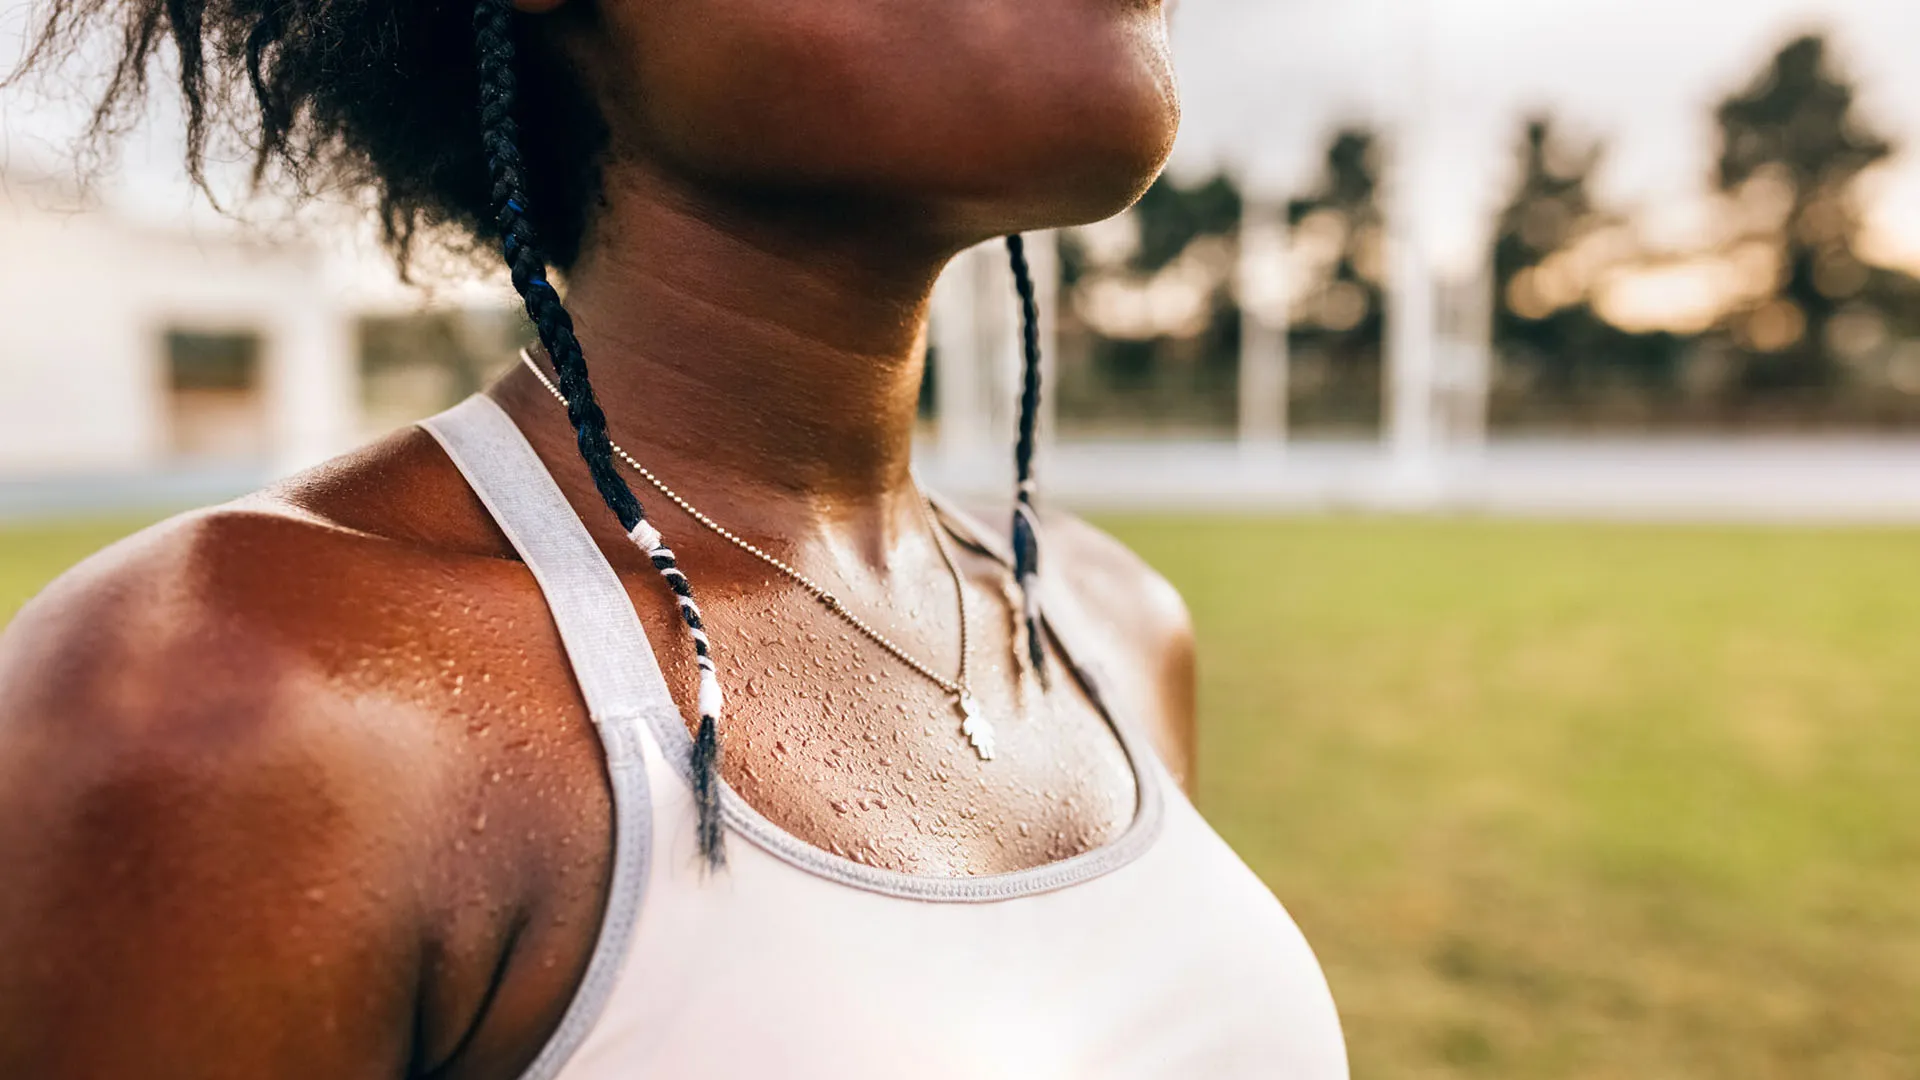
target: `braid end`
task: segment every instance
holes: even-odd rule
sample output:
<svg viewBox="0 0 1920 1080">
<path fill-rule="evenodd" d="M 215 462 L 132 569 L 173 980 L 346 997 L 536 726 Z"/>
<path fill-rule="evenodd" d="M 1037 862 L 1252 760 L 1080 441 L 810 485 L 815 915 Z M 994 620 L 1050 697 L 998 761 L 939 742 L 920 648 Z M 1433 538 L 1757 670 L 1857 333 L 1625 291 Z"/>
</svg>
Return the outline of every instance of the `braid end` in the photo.
<svg viewBox="0 0 1920 1080">
<path fill-rule="evenodd" d="M 718 772 L 720 750 L 717 735 L 717 720 L 712 714 L 702 715 L 694 741 L 691 760 L 697 817 L 696 830 L 701 855 L 710 871 L 725 867 L 724 828 L 720 806 Z"/>
<path fill-rule="evenodd" d="M 1039 616 L 1035 590 L 1037 586 L 1037 581 L 1022 584 L 1028 612 L 1024 617 L 1025 621 L 1028 650 L 1028 659 L 1043 689 L 1050 688 L 1050 676 L 1042 634 L 1042 622 Z"/>
<path fill-rule="evenodd" d="M 1043 686 L 1047 685 L 1049 676 L 1042 627 L 1042 608 L 1039 589 L 1039 531 L 1037 515 L 1024 493 L 1016 503 L 1011 536 L 1014 558 L 1014 574 L 1022 595 L 1022 615 L 1026 628 L 1028 658 Z"/>
<path fill-rule="evenodd" d="M 717 870 L 725 865 L 723 823 L 719 797 L 719 772 L 720 747 L 717 735 L 718 722 L 724 708 L 724 697 L 707 633 L 689 582 L 657 528 L 643 518 L 629 531 L 629 538 L 641 548 L 667 583 L 694 644 L 698 677 L 696 705 L 700 718 L 690 758 L 697 817 L 696 827 L 700 851 L 709 870 Z"/>
</svg>

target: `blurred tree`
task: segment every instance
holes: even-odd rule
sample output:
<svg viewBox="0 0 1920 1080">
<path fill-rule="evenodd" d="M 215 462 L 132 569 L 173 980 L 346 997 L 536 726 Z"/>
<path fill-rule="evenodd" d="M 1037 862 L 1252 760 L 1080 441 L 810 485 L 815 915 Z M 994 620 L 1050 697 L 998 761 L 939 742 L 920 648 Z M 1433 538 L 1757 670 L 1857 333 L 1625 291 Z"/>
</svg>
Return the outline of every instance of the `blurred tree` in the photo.
<svg viewBox="0 0 1920 1080">
<path fill-rule="evenodd" d="M 1083 427 L 1222 428 L 1235 418 L 1240 317 L 1232 286 L 1243 197 L 1230 177 L 1223 174 L 1186 187 L 1163 175 L 1125 216 L 1084 230 L 1067 230 L 1061 235 L 1060 383 L 1057 391 L 1062 424 Z"/>
<path fill-rule="evenodd" d="M 401 426 L 450 406 L 483 387 L 516 361 L 518 349 L 535 334 L 522 312 L 504 305 L 490 308 L 421 311 L 393 316 L 369 316 L 358 321 L 359 373 L 363 413 L 372 429 L 381 431 Z"/>
<path fill-rule="evenodd" d="M 1349 126 L 1336 131 L 1329 142 L 1317 188 L 1289 203 L 1287 214 L 1297 283 L 1291 336 L 1294 399 L 1292 411 L 1302 426 L 1345 425 L 1377 426 L 1380 414 L 1381 360 L 1385 319 L 1384 286 L 1385 232 L 1380 196 L 1379 138 L 1370 129 Z"/>
<path fill-rule="evenodd" d="M 1802 36 L 1784 46 L 1747 88 L 1723 101 L 1716 112 L 1721 142 L 1716 181 L 1736 221 L 1730 243 L 1738 259 L 1772 278 L 1719 327 L 1739 361 L 1728 382 L 1743 406 L 1767 408 L 1770 399 L 1811 397 L 1815 406 L 1827 403 L 1846 380 L 1849 365 L 1873 367 L 1870 343 L 1892 340 L 1892 323 L 1911 321 L 1912 278 L 1867 266 L 1858 249 L 1862 224 L 1855 190 L 1862 173 L 1893 154 L 1891 142 L 1868 128 L 1856 113 L 1854 86 L 1835 66 L 1822 36 Z"/>
<path fill-rule="evenodd" d="M 1142 197 L 1134 209 L 1139 222 L 1139 244 L 1129 262 L 1134 271 L 1156 274 L 1179 258 L 1197 238 L 1206 237 L 1235 237 L 1243 214 L 1243 198 L 1235 183 L 1223 173 L 1193 188 L 1182 188 L 1162 176 Z"/>
<path fill-rule="evenodd" d="M 1520 139 L 1517 186 L 1496 219 L 1492 253 L 1494 286 L 1494 346 L 1502 368 L 1493 401 L 1494 422 L 1510 424 L 1541 420 L 1581 421 L 1629 411 L 1644 417 L 1658 412 L 1659 399 L 1673 388 L 1681 342 L 1671 334 L 1636 334 L 1612 325 L 1594 309 L 1594 292 L 1601 276 L 1619 261 L 1631 257 L 1638 244 L 1624 220 L 1600 209 L 1589 188 L 1605 149 L 1598 142 L 1572 146 L 1557 136 L 1549 116 L 1527 119 Z"/>
</svg>

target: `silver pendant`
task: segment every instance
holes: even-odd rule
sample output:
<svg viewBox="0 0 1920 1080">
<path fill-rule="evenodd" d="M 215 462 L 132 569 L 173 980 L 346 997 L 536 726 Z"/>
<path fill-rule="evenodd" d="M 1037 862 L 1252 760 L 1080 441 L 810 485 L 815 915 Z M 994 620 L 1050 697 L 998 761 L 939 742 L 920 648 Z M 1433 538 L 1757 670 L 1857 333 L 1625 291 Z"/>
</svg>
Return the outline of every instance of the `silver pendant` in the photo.
<svg viewBox="0 0 1920 1080">
<path fill-rule="evenodd" d="M 955 707 L 962 717 L 961 730 L 982 761 L 992 760 L 995 753 L 995 734 L 992 724 L 979 710 L 978 704 L 972 696 L 962 694 L 953 699 Z"/>
</svg>

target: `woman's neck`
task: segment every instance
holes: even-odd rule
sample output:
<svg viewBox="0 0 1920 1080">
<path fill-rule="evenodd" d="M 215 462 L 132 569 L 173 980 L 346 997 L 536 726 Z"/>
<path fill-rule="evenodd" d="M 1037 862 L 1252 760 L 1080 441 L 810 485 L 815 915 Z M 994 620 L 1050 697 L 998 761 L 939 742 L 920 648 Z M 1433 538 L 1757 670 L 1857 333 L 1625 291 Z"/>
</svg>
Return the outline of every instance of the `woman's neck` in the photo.
<svg viewBox="0 0 1920 1080">
<path fill-rule="evenodd" d="M 830 209 L 782 207 L 779 213 L 695 200 L 653 175 L 615 168 L 606 176 L 606 202 L 596 219 L 593 242 L 570 274 L 566 299 L 591 367 L 593 383 L 615 439 L 688 494 L 742 506 L 769 528 L 793 529 L 793 510 L 817 519 L 891 521 L 912 491 L 910 466 L 929 294 L 952 246 L 912 240 L 868 222 L 833 221 Z"/>
</svg>

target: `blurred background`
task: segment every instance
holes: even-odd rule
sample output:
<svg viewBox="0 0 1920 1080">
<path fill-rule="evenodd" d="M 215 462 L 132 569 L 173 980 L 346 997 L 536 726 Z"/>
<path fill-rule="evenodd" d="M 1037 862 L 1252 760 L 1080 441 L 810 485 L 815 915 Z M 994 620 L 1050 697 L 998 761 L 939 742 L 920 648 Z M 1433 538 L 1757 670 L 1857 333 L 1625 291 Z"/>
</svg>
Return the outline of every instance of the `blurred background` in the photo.
<svg viewBox="0 0 1920 1080">
<path fill-rule="evenodd" d="M 1173 20 L 1188 116 L 1172 169 L 1135 209 L 1117 220 L 1037 239 L 1052 367 L 1042 477 L 1048 499 L 1092 514 L 1172 577 L 1194 608 L 1203 655 L 1201 806 L 1303 923 L 1341 1000 L 1359 1078 L 1920 1078 L 1920 65 L 1920 5 L 1894 0 L 1345 0 L 1183 0 Z M 523 334 L 501 283 L 454 267 L 405 285 L 353 217 L 219 216 L 181 179 L 176 119 L 160 106 L 91 185 L 76 184 L 74 100 L 19 88 L 5 95 L 0 244 L 0 621 L 73 561 L 168 511 L 228 497 L 454 402 L 509 361 Z M 936 295 L 921 460 L 932 483 L 960 492 L 1005 493 L 1017 366 L 1010 286 L 997 252 L 961 257 Z M 15 42 L 29 9 L 9 0 L 0 27 Z"/>
</svg>

